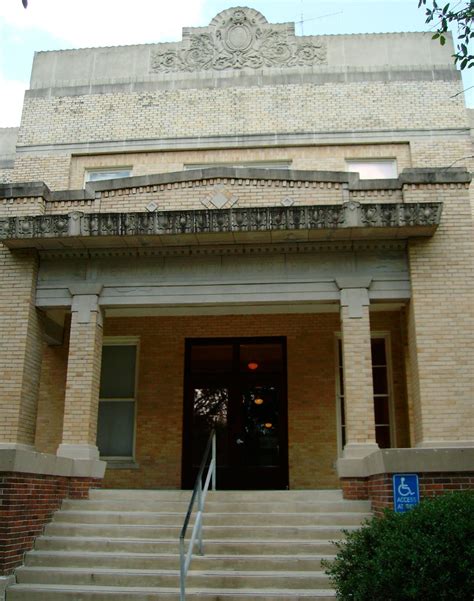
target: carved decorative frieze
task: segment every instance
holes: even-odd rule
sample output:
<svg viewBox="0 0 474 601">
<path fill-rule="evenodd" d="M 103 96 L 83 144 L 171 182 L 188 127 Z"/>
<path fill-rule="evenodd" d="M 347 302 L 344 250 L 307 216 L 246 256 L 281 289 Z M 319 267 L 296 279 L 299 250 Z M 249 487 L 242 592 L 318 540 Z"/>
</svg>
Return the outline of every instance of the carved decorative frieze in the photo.
<svg viewBox="0 0 474 601">
<path fill-rule="evenodd" d="M 151 72 L 164 72 L 237 69 L 248 68 L 308 66 L 327 64 L 326 45 L 320 40 L 308 37 L 297 38 L 292 30 L 286 26 L 270 25 L 258 11 L 243 7 L 225 10 L 214 18 L 209 27 L 197 33 L 189 33 L 176 48 L 159 49 L 153 52 L 151 58 Z"/>
<path fill-rule="evenodd" d="M 47 215 L 6 217 L 0 219 L 0 241 L 4 242 L 37 239 L 42 240 L 69 237 L 83 240 L 94 237 L 138 237 L 212 233 L 255 232 L 309 230 L 367 229 L 382 228 L 388 229 L 405 228 L 405 236 L 409 236 L 409 228 L 415 229 L 414 235 L 431 235 L 440 221 L 442 203 L 399 203 L 395 204 L 375 203 L 360 203 L 352 201 L 341 205 L 282 206 L 199 210 L 164 211 L 132 213 L 82 213 L 77 211 L 64 215 Z"/>
</svg>

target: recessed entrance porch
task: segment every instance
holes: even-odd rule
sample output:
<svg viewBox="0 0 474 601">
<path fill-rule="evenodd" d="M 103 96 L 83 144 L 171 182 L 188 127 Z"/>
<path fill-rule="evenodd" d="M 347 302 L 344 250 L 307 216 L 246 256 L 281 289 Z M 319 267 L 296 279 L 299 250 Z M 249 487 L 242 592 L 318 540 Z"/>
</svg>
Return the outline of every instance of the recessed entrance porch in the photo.
<svg viewBox="0 0 474 601">
<path fill-rule="evenodd" d="M 221 456 L 226 453 L 232 467 L 219 475 L 218 488 L 336 488 L 340 486 L 335 464 L 342 451 L 343 417 L 341 412 L 340 363 L 338 348 L 341 325 L 337 305 L 318 313 L 278 313 L 262 312 L 253 314 L 113 316 L 104 320 L 102 380 L 98 415 L 99 448 L 108 462 L 104 486 L 118 488 L 179 488 L 191 484 L 194 455 L 200 455 L 199 446 L 205 432 L 189 429 L 200 391 L 214 389 L 213 401 L 228 401 L 228 436 L 218 447 Z M 394 307 L 383 312 L 375 306 L 370 316 L 372 335 L 387 346 L 387 405 L 390 409 L 388 426 L 391 446 L 410 447 L 403 344 L 404 312 Z M 54 453 L 62 440 L 65 390 L 68 356 L 67 326 L 65 345 L 45 348 L 36 440 L 38 450 Z M 241 451 L 238 444 L 245 415 L 248 419 L 261 418 L 260 424 L 272 423 L 271 436 L 254 437 Z M 236 468 L 235 463 L 244 458 L 255 458 L 254 469 Z M 247 368 L 251 361 L 263 366 L 260 380 Z M 268 403 L 273 415 L 257 413 Z M 263 465 L 269 468 L 266 475 L 256 468 Z M 264 399 L 263 405 L 255 404 L 257 394 Z M 277 472 L 277 480 L 271 481 L 271 471 Z M 240 413 L 236 407 L 247 408 L 247 414 Z M 211 418 L 212 410 L 201 418 Z M 373 369 L 380 371 L 381 361 Z M 213 415 L 220 411 L 218 402 Z M 279 436 L 274 436 L 276 422 Z"/>
</svg>

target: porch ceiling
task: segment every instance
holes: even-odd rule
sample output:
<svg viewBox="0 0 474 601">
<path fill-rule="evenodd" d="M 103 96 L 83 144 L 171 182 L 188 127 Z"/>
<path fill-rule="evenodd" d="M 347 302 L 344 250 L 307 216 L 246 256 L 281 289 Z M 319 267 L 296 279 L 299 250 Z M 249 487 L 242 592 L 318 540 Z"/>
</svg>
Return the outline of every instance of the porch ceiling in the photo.
<svg viewBox="0 0 474 601">
<path fill-rule="evenodd" d="M 59 249 L 68 248 L 128 247 L 257 243 L 265 244 L 292 241 L 387 239 L 401 239 L 433 235 L 440 222 L 442 203 L 360 203 L 352 201 L 337 205 L 302 205 L 290 207 L 259 207 L 216 210 L 193 210 L 148 212 L 84 213 L 76 211 L 60 215 L 14 216 L 0 218 L 0 242 L 11 248 Z"/>
</svg>

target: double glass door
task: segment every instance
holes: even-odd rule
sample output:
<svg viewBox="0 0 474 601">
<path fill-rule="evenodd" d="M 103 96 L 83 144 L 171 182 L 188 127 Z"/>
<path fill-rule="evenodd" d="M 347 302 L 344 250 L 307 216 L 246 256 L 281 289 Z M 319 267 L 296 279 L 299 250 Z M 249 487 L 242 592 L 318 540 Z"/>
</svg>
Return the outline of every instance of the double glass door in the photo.
<svg viewBox="0 0 474 601">
<path fill-rule="evenodd" d="M 238 339 L 200 339 L 188 340 L 186 344 L 185 406 L 184 417 L 183 462 L 183 487 L 189 488 L 193 486 L 210 431 L 215 427 L 217 434 L 217 469 L 218 489 L 282 489 L 288 487 L 287 413 L 286 390 L 286 351 L 284 338 L 267 338 L 253 339 L 243 338 Z"/>
</svg>

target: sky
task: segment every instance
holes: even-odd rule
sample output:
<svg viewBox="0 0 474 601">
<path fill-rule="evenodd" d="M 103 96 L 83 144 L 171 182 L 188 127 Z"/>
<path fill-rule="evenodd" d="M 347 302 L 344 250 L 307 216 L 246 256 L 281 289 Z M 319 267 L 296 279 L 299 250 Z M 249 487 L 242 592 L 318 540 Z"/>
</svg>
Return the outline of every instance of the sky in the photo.
<svg viewBox="0 0 474 601">
<path fill-rule="evenodd" d="M 71 48 L 149 43 L 181 40 L 181 27 L 206 26 L 220 10 L 241 4 L 254 8 L 262 13 L 269 22 L 295 22 L 297 35 L 419 31 L 431 32 L 425 23 L 424 9 L 418 9 L 418 0 L 333 0 L 329 2 L 316 0 L 247 0 L 243 2 L 227 0 L 107 0 L 28 0 L 28 9 L 24 9 L 20 0 L 0 0 L 0 127 L 14 127 L 20 124 L 23 95 L 28 83 L 35 51 L 67 49 Z M 473 87 L 465 93 L 468 105 L 474 108 L 474 68 L 463 74 L 465 89 Z"/>
</svg>

